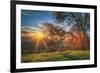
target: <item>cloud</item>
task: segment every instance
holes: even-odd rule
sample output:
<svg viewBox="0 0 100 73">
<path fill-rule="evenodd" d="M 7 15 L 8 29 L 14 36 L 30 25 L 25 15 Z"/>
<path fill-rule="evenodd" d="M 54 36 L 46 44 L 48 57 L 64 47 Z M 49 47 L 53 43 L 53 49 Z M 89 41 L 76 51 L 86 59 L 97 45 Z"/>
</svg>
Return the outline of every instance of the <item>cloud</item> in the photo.
<svg viewBox="0 0 100 73">
<path fill-rule="evenodd" d="M 33 16 L 27 12 L 23 12 L 22 10 L 21 14 L 27 16 Z"/>
<path fill-rule="evenodd" d="M 29 32 L 40 31 L 40 29 L 36 27 L 28 26 L 22 26 L 21 29 L 23 31 Z"/>
</svg>

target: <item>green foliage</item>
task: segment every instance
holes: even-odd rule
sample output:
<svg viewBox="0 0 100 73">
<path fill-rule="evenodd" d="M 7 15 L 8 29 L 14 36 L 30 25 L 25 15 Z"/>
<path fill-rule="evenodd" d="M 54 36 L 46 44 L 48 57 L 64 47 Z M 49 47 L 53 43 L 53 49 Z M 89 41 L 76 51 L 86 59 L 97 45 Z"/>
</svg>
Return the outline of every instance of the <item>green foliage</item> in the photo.
<svg viewBox="0 0 100 73">
<path fill-rule="evenodd" d="M 75 51 L 70 51 L 58 52 L 44 53 L 30 54 L 26 54 L 22 55 L 22 59 L 21 57 L 22 60 L 20 61 L 25 62 L 39 62 L 52 61 L 64 61 L 77 60 L 85 60 L 90 58 L 90 52 L 88 51 L 81 51 L 83 50 L 79 51 L 77 51 L 73 50 Z"/>
</svg>

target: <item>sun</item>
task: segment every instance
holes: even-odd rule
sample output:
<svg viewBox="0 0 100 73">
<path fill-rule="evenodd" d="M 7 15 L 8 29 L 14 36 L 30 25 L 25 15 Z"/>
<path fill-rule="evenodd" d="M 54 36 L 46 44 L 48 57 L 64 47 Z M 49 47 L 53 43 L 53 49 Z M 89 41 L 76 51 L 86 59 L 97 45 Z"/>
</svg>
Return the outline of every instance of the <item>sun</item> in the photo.
<svg viewBox="0 0 100 73">
<path fill-rule="evenodd" d="M 36 40 L 41 40 L 45 38 L 46 37 L 44 33 L 42 32 L 36 32 L 35 37 L 38 39 Z"/>
</svg>

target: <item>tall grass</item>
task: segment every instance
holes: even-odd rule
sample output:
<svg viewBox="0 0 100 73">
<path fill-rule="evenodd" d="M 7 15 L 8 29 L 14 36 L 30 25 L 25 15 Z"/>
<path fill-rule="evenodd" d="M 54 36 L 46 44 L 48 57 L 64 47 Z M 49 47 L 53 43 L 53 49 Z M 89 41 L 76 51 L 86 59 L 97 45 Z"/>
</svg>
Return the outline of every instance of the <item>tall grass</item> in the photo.
<svg viewBox="0 0 100 73">
<path fill-rule="evenodd" d="M 90 52 L 88 51 L 84 51 L 80 50 L 82 51 L 70 51 L 58 52 L 44 53 L 30 54 L 26 54 L 22 55 L 21 60 L 23 62 L 38 62 L 51 61 L 64 61 L 77 60 L 85 60 L 90 58 Z"/>
</svg>

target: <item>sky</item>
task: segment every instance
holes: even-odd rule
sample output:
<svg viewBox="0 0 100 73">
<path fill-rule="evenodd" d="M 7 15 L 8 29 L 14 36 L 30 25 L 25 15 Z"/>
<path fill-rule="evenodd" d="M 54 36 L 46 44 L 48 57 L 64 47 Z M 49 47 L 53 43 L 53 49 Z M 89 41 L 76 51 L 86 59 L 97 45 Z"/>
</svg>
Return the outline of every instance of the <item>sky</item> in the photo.
<svg viewBox="0 0 100 73">
<path fill-rule="evenodd" d="M 46 11 L 32 10 L 21 10 L 21 22 L 22 30 L 30 30 L 28 31 L 35 30 L 39 30 L 37 29 L 39 25 L 40 24 L 46 22 L 55 24 L 55 17 L 53 13 L 55 12 L 51 11 Z M 70 30 L 72 26 L 68 26 L 67 24 L 67 27 L 66 26 L 64 30 L 69 31 Z M 85 13 L 81 13 L 83 14 L 83 18 Z M 65 23 L 66 25 L 67 23 L 68 22 Z M 84 21 L 84 20 L 83 19 L 83 21 Z M 90 22 L 89 21 L 89 23 L 90 23 Z M 60 24 L 59 25 L 60 27 Z M 62 25 L 61 24 L 61 26 L 62 26 Z"/>
<path fill-rule="evenodd" d="M 29 10 L 21 10 L 21 26 L 33 26 L 34 27 L 38 26 L 38 24 L 45 21 L 46 22 L 48 22 L 53 23 L 54 21 L 54 17 L 51 11 L 43 11 Z"/>
</svg>

